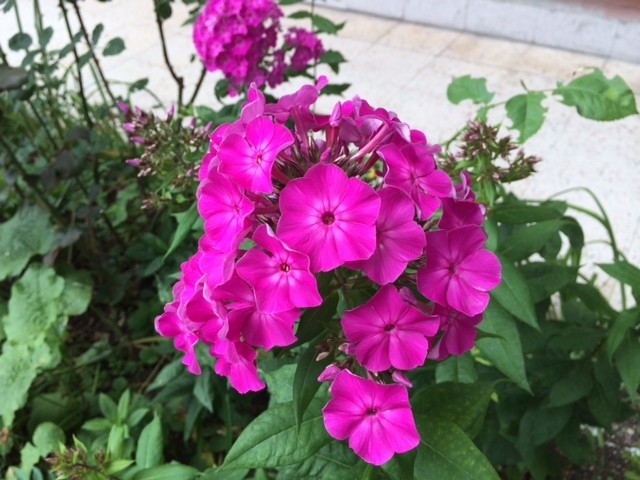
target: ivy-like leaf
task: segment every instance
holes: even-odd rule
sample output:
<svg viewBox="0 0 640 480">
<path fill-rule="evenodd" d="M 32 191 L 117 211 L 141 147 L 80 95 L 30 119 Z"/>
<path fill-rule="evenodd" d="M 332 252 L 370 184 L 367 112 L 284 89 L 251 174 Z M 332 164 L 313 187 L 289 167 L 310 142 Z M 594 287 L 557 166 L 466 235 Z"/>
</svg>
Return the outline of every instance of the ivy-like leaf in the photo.
<svg viewBox="0 0 640 480">
<path fill-rule="evenodd" d="M 102 33 L 104 30 L 104 26 L 102 23 L 98 23 L 94 28 L 92 32 L 91 40 L 93 45 L 95 46 L 98 42 Z"/>
<path fill-rule="evenodd" d="M 26 50 L 30 47 L 32 43 L 32 39 L 30 35 L 26 33 L 15 33 L 9 40 L 8 44 L 10 49 L 16 51 L 22 50 Z"/>
<path fill-rule="evenodd" d="M 298 431 L 295 418 L 292 414 L 294 407 L 292 402 L 277 405 L 265 411 L 251 422 L 240 435 L 228 453 L 222 466 L 223 470 L 254 468 L 276 468 L 282 466 L 296 464 L 310 457 L 331 441 L 325 429 L 321 412 L 322 402 L 316 399 L 312 402 L 305 414 Z"/>
<path fill-rule="evenodd" d="M 0 280 L 17 275 L 22 271 L 32 256 L 37 255 L 45 255 L 55 242 L 55 232 L 46 212 L 35 206 L 31 206 L 23 209 L 18 212 L 7 222 L 0 224 L 0 259 Z"/>
<path fill-rule="evenodd" d="M 487 104 L 494 98 L 494 93 L 488 91 L 486 85 L 486 78 L 474 78 L 469 75 L 464 75 L 453 80 L 449 85 L 447 89 L 447 97 L 451 103 L 456 104 L 468 99 L 477 104 Z"/>
<path fill-rule="evenodd" d="M 553 93 L 560 96 L 563 104 L 575 107 L 580 115 L 586 118 L 601 121 L 608 121 L 617 120 L 638 113 L 634 93 L 620 76 L 616 76 L 611 79 L 606 78 L 602 71 L 597 68 L 589 73 L 576 78 L 566 85 L 559 84 Z"/>
<path fill-rule="evenodd" d="M 512 122 L 512 128 L 519 131 L 519 142 L 523 143 L 537 132 L 542 126 L 544 122 L 547 109 L 541 105 L 546 96 L 543 92 L 529 92 L 527 93 L 514 96 L 508 100 L 505 107 L 509 118 Z"/>
<path fill-rule="evenodd" d="M 636 401 L 638 397 L 638 388 L 640 385 L 640 368 L 637 367 L 640 365 L 640 343 L 636 334 L 631 334 L 624 340 L 614 355 L 615 362 L 623 382 L 630 396 Z"/>
</svg>

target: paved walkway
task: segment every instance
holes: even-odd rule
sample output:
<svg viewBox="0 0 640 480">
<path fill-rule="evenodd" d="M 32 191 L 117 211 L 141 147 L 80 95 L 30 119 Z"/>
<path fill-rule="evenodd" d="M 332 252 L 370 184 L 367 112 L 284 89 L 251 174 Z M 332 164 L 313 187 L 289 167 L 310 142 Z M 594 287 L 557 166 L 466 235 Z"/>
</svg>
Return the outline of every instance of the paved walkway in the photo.
<svg viewBox="0 0 640 480">
<path fill-rule="evenodd" d="M 324 71 L 334 82 L 351 82 L 347 96 L 360 95 L 372 104 L 392 110 L 414 127 L 424 130 L 432 142 L 442 141 L 455 132 L 475 112 L 471 105 L 450 106 L 446 98 L 446 87 L 454 77 L 466 74 L 487 77 L 489 89 L 496 92 L 496 101 L 522 92 L 521 79 L 531 89 L 552 88 L 557 81 L 569 82 L 574 74 L 589 66 L 602 67 L 607 75 L 620 74 L 640 97 L 640 65 L 621 61 L 423 26 L 402 21 L 385 19 L 345 11 L 320 8 L 318 12 L 336 21 L 347 21 L 346 26 L 339 36 L 326 39 L 326 47 L 340 50 L 349 61 L 337 75 Z M 544 198 L 564 189 L 581 186 L 589 187 L 600 197 L 610 216 L 621 247 L 633 262 L 640 264 L 640 115 L 611 123 L 600 123 L 583 119 L 572 110 L 552 100 L 548 100 L 548 120 L 540 132 L 526 144 L 526 152 L 544 157 L 535 176 L 514 186 L 516 193 L 529 198 Z M 118 34 L 125 39 L 127 49 L 121 55 L 103 60 L 109 78 L 130 81 L 143 77 L 150 78 L 150 86 L 164 102 L 171 102 L 175 95 L 175 85 L 164 67 L 150 0 L 120 0 L 116 2 L 85 1 L 81 3 L 89 27 L 101 22 L 105 23 L 104 41 Z M 180 26 L 188 14 L 180 2 L 173 2 L 175 12 L 166 28 L 171 59 L 179 72 L 187 78 L 188 96 L 198 77 L 199 67 L 189 61 L 193 53 L 190 27 Z M 53 2 L 41 2 L 48 10 L 44 24 L 55 25 L 55 42 L 65 41 L 63 24 Z M 610 253 L 603 245 L 594 244 L 587 247 L 585 261 L 610 262 Z M 15 18 L 0 14 L 0 43 L 5 51 L 9 33 L 15 31 Z M 218 75 L 209 75 L 198 98 L 198 103 L 216 105 L 211 92 Z M 604 230 L 585 218 L 588 240 L 605 239 Z M 596 207 L 585 194 L 573 193 L 565 197 L 585 207 Z M 30 24 L 30 2 L 17 1 L 23 5 L 23 24 Z M 154 103 L 149 96 L 140 93 L 134 100 L 142 105 L 150 106 Z M 322 104 L 327 110 L 334 99 L 323 99 Z M 501 111 L 494 120 L 502 120 Z"/>
</svg>

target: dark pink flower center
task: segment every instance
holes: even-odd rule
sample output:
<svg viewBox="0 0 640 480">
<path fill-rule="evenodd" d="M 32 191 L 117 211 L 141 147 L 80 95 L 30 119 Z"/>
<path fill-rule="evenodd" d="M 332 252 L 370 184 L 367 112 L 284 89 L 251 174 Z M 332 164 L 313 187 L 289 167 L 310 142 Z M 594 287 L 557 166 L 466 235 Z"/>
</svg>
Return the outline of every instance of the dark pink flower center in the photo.
<svg viewBox="0 0 640 480">
<path fill-rule="evenodd" d="M 386 326 L 385 324 L 384 330 L 387 332 L 389 332 L 395 329 L 395 325 L 393 324 L 387 324 Z"/>
<path fill-rule="evenodd" d="M 326 225 L 331 225 L 335 222 L 335 217 L 333 213 L 331 212 L 325 212 L 322 216 L 321 218 L 322 222 Z"/>
<path fill-rule="evenodd" d="M 287 273 L 290 272 L 291 268 L 289 264 L 285 263 L 282 263 L 280 266 L 280 270 L 283 272 Z"/>
<path fill-rule="evenodd" d="M 256 156 L 256 161 L 259 166 L 261 164 L 263 160 L 263 156 L 262 153 L 258 153 L 257 158 Z"/>
<path fill-rule="evenodd" d="M 377 413 L 377 409 L 372 407 L 370 407 L 365 411 L 365 415 L 368 416 L 375 416 Z"/>
</svg>

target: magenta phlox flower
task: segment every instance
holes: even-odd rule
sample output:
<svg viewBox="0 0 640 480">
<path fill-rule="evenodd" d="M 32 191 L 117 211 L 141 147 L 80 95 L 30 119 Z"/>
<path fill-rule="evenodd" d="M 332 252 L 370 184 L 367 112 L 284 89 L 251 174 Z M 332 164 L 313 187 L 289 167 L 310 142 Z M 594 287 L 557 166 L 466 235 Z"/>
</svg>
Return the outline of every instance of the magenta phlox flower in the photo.
<svg viewBox="0 0 640 480">
<path fill-rule="evenodd" d="M 501 267 L 498 258 L 492 253 L 482 248 L 486 240 L 486 234 L 479 226 L 465 226 L 450 230 L 441 230 L 427 233 L 426 258 L 426 267 L 419 270 L 417 281 L 418 290 L 428 299 L 440 304 L 454 309 L 469 316 L 474 316 L 485 311 L 489 301 L 489 291 L 497 286 L 500 282 Z"/>
<path fill-rule="evenodd" d="M 261 347 L 268 350 L 276 346 L 286 346 L 295 342 L 296 338 L 293 332 L 294 323 L 300 318 L 300 309 L 295 309 L 271 314 L 260 312 L 256 306 L 254 293 L 250 286 L 236 274 L 226 283 L 206 293 L 210 299 L 222 303 L 227 308 L 230 334 L 232 338 L 243 338 L 247 344 L 256 347 Z"/>
<path fill-rule="evenodd" d="M 419 445 L 420 437 L 416 427 L 408 397 L 407 389 L 400 385 L 385 385 L 358 377 L 346 369 L 335 378 L 330 388 L 332 398 L 323 409 L 324 424 L 330 435 L 339 440 L 349 439 L 349 446 L 368 463 L 379 466 L 390 460 L 395 453 L 406 453 Z"/>
<path fill-rule="evenodd" d="M 229 251 L 235 247 L 238 235 L 247 228 L 248 216 L 254 211 L 254 204 L 244 196 L 243 192 L 234 182 L 224 175 L 210 171 L 209 179 L 203 182 L 197 192 L 197 205 L 200 215 L 204 218 L 205 226 L 205 235 L 209 238 L 211 247 L 221 251 Z"/>
<path fill-rule="evenodd" d="M 244 237 L 244 233 L 248 232 L 248 228 L 245 232 L 240 232 L 231 245 L 223 250 L 219 250 L 213 246 L 217 243 L 205 234 L 199 241 L 199 250 L 200 254 L 198 262 L 200 271 L 203 272 L 204 282 L 209 288 L 214 288 L 229 281 L 234 271 L 235 260 L 238 250 L 239 243 Z"/>
<path fill-rule="evenodd" d="M 368 259 L 374 252 L 376 245 L 375 223 L 380 209 L 380 198 L 373 188 L 358 178 L 348 178 L 344 171 L 335 165 L 317 164 L 307 171 L 304 177 L 290 181 L 281 192 L 280 201 L 281 216 L 277 228 L 277 236 L 292 248 L 309 256 L 311 272 L 329 271 L 349 261 Z"/>
<path fill-rule="evenodd" d="M 441 325 L 442 335 L 429 353 L 429 358 L 439 361 L 446 359 L 450 355 L 454 355 L 459 356 L 472 349 L 476 339 L 477 331 L 476 326 L 483 320 L 480 314 L 470 317 L 454 310 L 435 303 L 433 311 L 433 314 L 441 319 Z"/>
<path fill-rule="evenodd" d="M 197 375 L 201 375 L 201 369 L 195 351 L 195 347 L 199 340 L 198 336 L 188 328 L 186 324 L 178 314 L 178 310 L 179 302 L 175 302 L 165 305 L 163 313 L 155 318 L 154 322 L 156 331 L 162 336 L 166 338 L 174 338 L 174 347 L 185 354 L 183 358 L 182 362 L 190 373 Z"/>
<path fill-rule="evenodd" d="M 370 371 L 378 372 L 387 370 L 392 367 L 402 370 L 410 370 L 424 364 L 428 350 L 427 337 L 435 336 L 439 326 L 439 319 L 425 314 L 402 299 L 396 287 L 392 285 L 384 285 L 366 304 L 344 313 L 341 323 L 347 340 L 355 345 L 355 350 L 357 361 Z"/>
<path fill-rule="evenodd" d="M 290 131 L 285 127 L 274 123 L 269 117 L 257 117 L 250 121 L 246 128 L 246 137 L 236 134 L 227 135 L 220 146 L 218 156 L 220 161 L 219 172 L 227 175 L 241 187 L 257 193 L 273 193 L 273 187 L 271 174 L 274 163 L 278 154 L 293 143 L 293 137 Z"/>
<path fill-rule="evenodd" d="M 441 198 L 443 213 L 438 225 L 441 230 L 451 230 L 455 228 L 470 225 L 474 225 L 481 226 L 484 220 L 484 213 L 482 207 L 474 201 L 458 200 L 450 198 Z"/>
<path fill-rule="evenodd" d="M 217 172 L 219 161 L 217 156 L 220 145 L 225 137 L 231 126 L 230 124 L 222 124 L 213 131 L 213 132 L 209 137 L 210 141 L 209 146 L 209 152 L 204 155 L 198 174 L 199 181 L 202 181 L 208 177 L 210 171 L 213 172 Z"/>
<path fill-rule="evenodd" d="M 186 302 L 200 288 L 204 278 L 204 275 L 201 270 L 199 264 L 202 254 L 201 250 L 197 252 L 180 265 L 181 275 L 180 279 L 173 285 L 173 295 L 175 300 L 182 304 Z"/>
<path fill-rule="evenodd" d="M 214 369 L 217 374 L 223 376 L 228 377 L 232 387 L 242 394 L 252 391 L 258 391 L 263 389 L 266 385 L 258 375 L 256 359 L 257 355 L 256 350 L 239 339 L 237 340 L 226 340 L 218 342 L 212 346 L 210 353 L 217 358 Z"/>
<path fill-rule="evenodd" d="M 475 192 L 471 188 L 472 184 L 472 180 L 470 175 L 468 171 L 464 171 L 460 173 L 461 184 L 454 184 L 454 198 L 458 200 L 465 200 L 474 201 L 476 198 Z"/>
<path fill-rule="evenodd" d="M 423 145 L 408 144 L 400 148 L 394 144 L 388 144 L 378 150 L 378 154 L 383 158 L 389 168 L 385 178 L 385 184 L 396 186 L 410 194 L 420 211 L 420 219 L 427 220 L 440 206 L 440 198 L 453 196 L 453 189 L 451 181 L 446 173 L 436 169 L 434 154 L 435 148 Z"/>
<path fill-rule="evenodd" d="M 408 195 L 399 188 L 388 186 L 378 191 L 381 201 L 380 211 L 376 224 L 376 248 L 372 256 L 365 260 L 347 263 L 348 268 L 362 269 L 369 278 L 381 285 L 393 282 L 403 273 L 409 262 L 418 258 L 422 255 L 426 243 L 424 231 L 421 226 L 414 221 L 415 209 L 414 203 Z"/>
<path fill-rule="evenodd" d="M 263 115 L 264 113 L 266 103 L 264 94 L 259 90 L 255 83 L 252 83 L 249 88 L 247 94 L 247 100 L 242 107 L 240 119 L 242 124 L 247 125 L 253 120 Z"/>
<path fill-rule="evenodd" d="M 310 108 L 317 100 L 322 89 L 328 84 L 328 78 L 323 75 L 318 78 L 316 85 L 305 84 L 292 94 L 282 96 L 276 104 L 267 104 L 265 107 L 265 113 L 273 116 L 277 122 L 284 124 L 293 116 L 297 129 L 301 133 L 307 130 L 318 130 L 328 122 L 329 117 L 325 115 L 319 115 L 312 112 Z"/>
<path fill-rule="evenodd" d="M 256 248 L 251 249 L 237 262 L 236 271 L 254 290 L 258 309 L 265 313 L 276 313 L 298 308 L 314 307 L 322 304 L 322 298 L 319 293 L 315 276 L 309 272 L 310 261 L 307 256 L 288 247 L 276 237 L 272 230 L 267 225 L 260 225 L 255 232 L 252 239 L 264 250 Z"/>
</svg>

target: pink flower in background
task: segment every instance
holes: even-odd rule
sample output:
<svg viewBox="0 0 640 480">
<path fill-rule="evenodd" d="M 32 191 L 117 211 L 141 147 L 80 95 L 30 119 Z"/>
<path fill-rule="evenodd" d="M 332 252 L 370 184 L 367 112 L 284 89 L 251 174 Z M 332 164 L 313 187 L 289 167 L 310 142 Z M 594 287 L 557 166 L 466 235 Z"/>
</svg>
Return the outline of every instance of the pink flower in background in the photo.
<svg viewBox="0 0 640 480">
<path fill-rule="evenodd" d="M 402 299 L 395 286 L 386 284 L 364 305 L 345 312 L 341 322 L 347 340 L 354 344 L 356 359 L 368 370 L 378 372 L 387 370 L 392 367 L 402 370 L 410 370 L 423 364 L 427 356 L 428 348 L 427 338 L 435 335 L 438 330 L 439 319 L 425 314 Z"/>
<path fill-rule="evenodd" d="M 242 394 L 252 391 L 258 391 L 265 388 L 265 384 L 258 375 L 257 370 L 256 357 L 257 355 L 255 350 L 245 343 L 239 340 L 228 340 L 219 342 L 211 348 L 211 352 L 217 359 L 214 369 L 217 374 L 228 377 L 231 384 L 238 392 Z"/>
<path fill-rule="evenodd" d="M 209 0 L 194 23 L 193 38 L 196 49 L 204 64 L 209 71 L 221 70 L 233 89 L 237 89 L 252 82 L 256 82 L 258 86 L 264 85 L 266 77 L 266 67 L 263 60 L 276 45 L 282 12 L 273 0 Z"/>
<path fill-rule="evenodd" d="M 420 440 L 409 402 L 407 390 L 403 385 L 383 385 L 356 376 L 346 369 L 337 375 L 330 388 L 332 398 L 323 409 L 324 424 L 330 435 L 339 440 L 349 439 L 349 446 L 368 463 L 379 466 L 390 460 L 395 453 L 405 453 L 417 447 Z"/>
<path fill-rule="evenodd" d="M 302 28 L 292 27 L 287 32 L 284 37 L 285 42 L 290 46 L 295 48 L 291 60 L 291 68 L 295 71 L 304 71 L 309 65 L 318 61 L 325 51 L 322 43 L 315 33 Z"/>
<path fill-rule="evenodd" d="M 486 235 L 479 226 L 464 226 L 449 231 L 443 230 L 427 233 L 426 266 L 418 271 L 418 289 L 426 298 L 442 305 L 450 307 L 469 316 L 474 316 L 483 312 L 487 307 L 489 300 L 489 291 L 497 286 L 500 282 L 501 267 L 498 258 L 492 253 L 482 248 L 486 240 Z"/>
<path fill-rule="evenodd" d="M 380 209 L 380 198 L 372 187 L 357 178 L 349 178 L 338 166 L 318 164 L 312 167 L 303 178 L 290 181 L 281 193 L 280 200 L 281 216 L 277 229 L 277 235 L 290 246 L 310 257 L 312 272 L 328 271 L 341 265 L 347 261 L 362 260 L 371 256 L 375 249 L 376 243 L 375 223 Z"/>
<path fill-rule="evenodd" d="M 187 370 L 191 373 L 197 375 L 201 375 L 201 369 L 195 353 L 195 347 L 199 340 L 199 337 L 187 327 L 186 323 L 180 318 L 177 312 L 179 302 L 174 302 L 166 305 L 162 314 L 156 317 L 155 322 L 155 329 L 161 336 L 174 339 L 174 347 L 185 354 L 182 361 L 183 365 L 187 366 Z"/>
<path fill-rule="evenodd" d="M 253 235 L 253 239 L 264 251 L 254 248 L 247 252 L 238 262 L 236 268 L 238 275 L 246 281 L 254 290 L 258 309 L 265 313 L 275 313 L 282 312 L 296 308 L 314 307 L 322 304 L 322 299 L 318 291 L 316 279 L 309 271 L 310 260 L 307 256 L 289 248 L 278 239 L 270 228 L 262 224 Z"/>
<path fill-rule="evenodd" d="M 443 211 L 443 215 L 438 224 L 439 228 L 445 230 L 451 230 L 455 228 L 470 225 L 474 225 L 481 226 L 484 220 L 484 214 L 483 210 L 479 204 L 473 201 L 457 200 L 450 198 L 441 199 Z"/>
<path fill-rule="evenodd" d="M 434 154 L 440 149 L 434 147 L 418 144 L 408 144 L 400 148 L 394 144 L 389 144 L 379 149 L 378 154 L 384 159 L 389 169 L 385 177 L 385 183 L 398 187 L 410 194 L 420 211 L 420 219 L 425 220 L 429 219 L 440 206 L 440 198 L 453 196 L 453 187 L 451 181 L 446 173 L 436 169 Z"/>
<path fill-rule="evenodd" d="M 362 269 L 369 278 L 381 285 L 395 281 L 405 270 L 409 261 L 419 258 L 422 254 L 426 243 L 424 231 L 414 220 L 415 208 L 413 201 L 401 190 L 395 187 L 385 187 L 379 191 L 381 202 L 380 212 L 376 224 L 376 248 L 372 256 L 365 260 L 348 263 L 348 268 Z"/>
<path fill-rule="evenodd" d="M 246 129 L 246 134 L 244 138 L 240 135 L 233 133 L 225 137 L 221 144 L 218 152 L 219 164 L 218 171 L 232 179 L 241 187 L 254 192 L 263 193 L 271 193 L 273 189 L 271 174 L 274 163 L 278 154 L 293 143 L 293 136 L 288 129 L 275 123 L 268 117 L 257 117 L 249 122 Z"/>
</svg>

